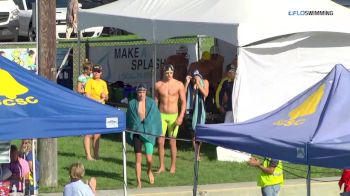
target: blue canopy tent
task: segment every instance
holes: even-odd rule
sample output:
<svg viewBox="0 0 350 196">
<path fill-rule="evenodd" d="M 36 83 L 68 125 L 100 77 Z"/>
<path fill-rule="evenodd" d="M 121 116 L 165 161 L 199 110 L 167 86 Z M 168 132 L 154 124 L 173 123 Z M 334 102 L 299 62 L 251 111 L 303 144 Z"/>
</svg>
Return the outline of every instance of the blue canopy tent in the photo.
<svg viewBox="0 0 350 196">
<path fill-rule="evenodd" d="M 198 125 L 196 131 L 196 139 L 202 141 L 227 148 L 234 149 L 259 155 L 283 160 L 295 163 L 325 167 L 336 168 L 350 168 L 350 162 L 344 160 L 350 160 L 350 106 L 349 102 L 350 98 L 350 73 L 341 65 L 336 65 L 328 75 L 316 84 L 297 96 L 281 107 L 273 111 L 248 121 L 235 124 L 231 123 L 225 124 Z M 308 194 L 310 194 L 310 172 L 308 175 Z"/>
<path fill-rule="evenodd" d="M 126 117 L 124 112 L 111 106 L 103 105 L 84 96 L 78 94 L 66 88 L 56 84 L 29 71 L 23 68 L 17 64 L 5 58 L 0 56 L 0 140 L 26 139 L 33 138 L 47 138 L 69 136 L 83 135 L 100 133 L 102 134 L 123 132 L 126 128 Z"/>
<path fill-rule="evenodd" d="M 1 57 L 0 58 L 0 140 L 6 140 L 30 138 L 43 138 L 69 136 L 102 133 L 122 132 L 125 128 L 125 112 L 106 105 L 103 105 L 56 84 L 32 73 L 13 62 Z"/>
</svg>

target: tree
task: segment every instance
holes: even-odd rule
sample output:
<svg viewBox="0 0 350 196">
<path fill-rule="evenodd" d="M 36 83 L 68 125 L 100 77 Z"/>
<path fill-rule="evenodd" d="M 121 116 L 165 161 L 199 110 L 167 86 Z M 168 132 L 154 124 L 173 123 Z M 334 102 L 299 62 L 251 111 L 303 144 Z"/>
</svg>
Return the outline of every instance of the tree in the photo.
<svg viewBox="0 0 350 196">
<path fill-rule="evenodd" d="M 38 55 L 39 75 L 40 75 L 50 80 L 55 80 L 56 48 L 56 0 L 37 0 L 38 4 L 38 34 L 37 38 L 38 42 Z M 51 138 L 49 139 L 39 139 L 38 144 L 38 158 L 40 162 L 41 166 L 40 170 L 41 175 L 40 184 L 46 186 L 50 186 L 52 187 L 57 186 L 57 138 Z"/>
</svg>

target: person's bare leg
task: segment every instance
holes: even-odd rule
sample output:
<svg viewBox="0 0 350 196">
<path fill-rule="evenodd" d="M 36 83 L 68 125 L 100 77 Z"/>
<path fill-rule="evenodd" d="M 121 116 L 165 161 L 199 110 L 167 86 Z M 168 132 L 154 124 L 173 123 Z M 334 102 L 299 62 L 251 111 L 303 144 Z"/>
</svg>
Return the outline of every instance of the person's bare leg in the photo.
<svg viewBox="0 0 350 196">
<path fill-rule="evenodd" d="M 176 161 L 177 153 L 176 140 L 177 139 L 173 138 L 171 139 L 170 140 L 171 156 L 171 162 L 170 173 L 175 173 L 176 169 Z"/>
<path fill-rule="evenodd" d="M 195 138 L 193 137 L 192 138 L 192 142 L 193 148 L 195 151 L 196 145 Z"/>
<path fill-rule="evenodd" d="M 73 28 L 71 27 L 67 27 L 66 32 L 66 39 L 69 39 L 73 30 Z"/>
<path fill-rule="evenodd" d="M 88 184 L 95 195 L 96 192 L 97 182 L 95 177 L 91 177 L 88 183 Z"/>
<path fill-rule="evenodd" d="M 91 135 L 85 135 L 84 138 L 84 147 L 87 161 L 88 160 L 94 160 L 91 155 L 90 146 Z"/>
<path fill-rule="evenodd" d="M 195 150 L 197 144 L 198 144 L 198 148 L 197 161 L 200 160 L 200 152 L 201 142 L 196 142 L 194 136 L 192 139 L 192 142 L 194 150 Z"/>
<path fill-rule="evenodd" d="M 200 161 L 200 150 L 202 142 L 197 142 L 198 144 L 198 153 L 197 160 Z"/>
<path fill-rule="evenodd" d="M 152 155 L 146 155 L 148 169 L 147 172 L 149 178 L 149 182 L 150 184 L 154 184 L 154 178 L 152 170 L 152 161 L 153 163 Z"/>
<path fill-rule="evenodd" d="M 102 135 L 98 134 L 94 134 L 93 137 L 93 143 L 94 157 L 95 159 L 99 159 L 99 146 L 100 136 Z"/>
<path fill-rule="evenodd" d="M 135 169 L 137 181 L 137 188 L 141 188 L 142 187 L 141 184 L 141 169 L 142 157 L 142 153 L 135 153 L 135 157 L 136 161 L 135 165 Z"/>
<path fill-rule="evenodd" d="M 165 153 L 164 142 L 165 144 L 165 138 L 163 137 L 159 137 L 158 140 L 158 144 L 159 160 L 159 168 L 157 172 L 156 173 L 158 174 L 165 171 L 164 161 Z"/>
</svg>

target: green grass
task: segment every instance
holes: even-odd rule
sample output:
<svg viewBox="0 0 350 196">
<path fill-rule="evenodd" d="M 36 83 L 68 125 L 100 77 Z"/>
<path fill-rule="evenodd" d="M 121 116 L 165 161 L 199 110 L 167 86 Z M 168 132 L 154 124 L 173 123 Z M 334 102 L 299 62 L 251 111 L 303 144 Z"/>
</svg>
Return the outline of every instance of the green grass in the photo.
<svg viewBox="0 0 350 196">
<path fill-rule="evenodd" d="M 85 180 L 93 176 L 97 178 L 98 184 L 98 189 L 121 189 L 123 186 L 123 163 L 121 138 L 121 134 L 109 134 L 102 137 L 100 149 L 100 160 L 94 161 L 87 161 L 84 154 L 82 137 L 67 137 L 58 139 L 58 182 L 59 186 L 54 188 L 44 187 L 40 187 L 40 192 L 62 192 L 65 184 L 69 181 L 68 170 L 71 163 L 79 161 L 85 165 L 86 172 Z M 214 146 L 207 144 L 203 144 L 201 160 L 199 167 L 199 184 L 212 184 L 237 182 L 256 181 L 256 177 L 258 173 L 257 169 L 250 167 L 245 164 L 216 161 L 216 150 Z M 146 173 L 146 165 L 145 158 L 143 163 L 142 184 L 143 187 L 159 187 L 170 186 L 193 185 L 193 152 L 191 143 L 187 142 L 178 142 L 178 146 L 177 167 L 176 174 L 172 175 L 168 171 L 159 175 L 155 175 L 155 184 L 150 186 Z M 132 146 L 127 146 L 127 166 L 128 188 L 136 188 L 136 182 L 134 168 L 134 154 Z M 312 177 L 335 176 L 340 176 L 340 170 L 315 167 L 312 167 Z M 306 177 L 306 166 L 285 163 L 285 169 L 300 176 Z M 156 170 L 158 167 L 158 157 L 157 148 L 155 148 L 153 169 Z M 170 165 L 169 148 L 167 144 L 166 159 L 166 166 L 168 170 Z M 297 177 L 286 172 L 285 172 L 286 179 L 297 178 Z"/>
</svg>

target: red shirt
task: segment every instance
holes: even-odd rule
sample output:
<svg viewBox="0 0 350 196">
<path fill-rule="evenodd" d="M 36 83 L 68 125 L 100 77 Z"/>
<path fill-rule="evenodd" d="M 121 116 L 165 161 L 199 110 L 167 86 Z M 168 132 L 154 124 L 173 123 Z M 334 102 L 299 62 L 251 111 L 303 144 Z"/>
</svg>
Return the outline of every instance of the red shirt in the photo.
<svg viewBox="0 0 350 196">
<path fill-rule="evenodd" d="M 340 180 L 339 180 L 338 184 L 340 188 L 341 190 L 341 188 L 344 183 L 344 192 L 350 192 L 350 169 L 344 169 Z"/>
</svg>

